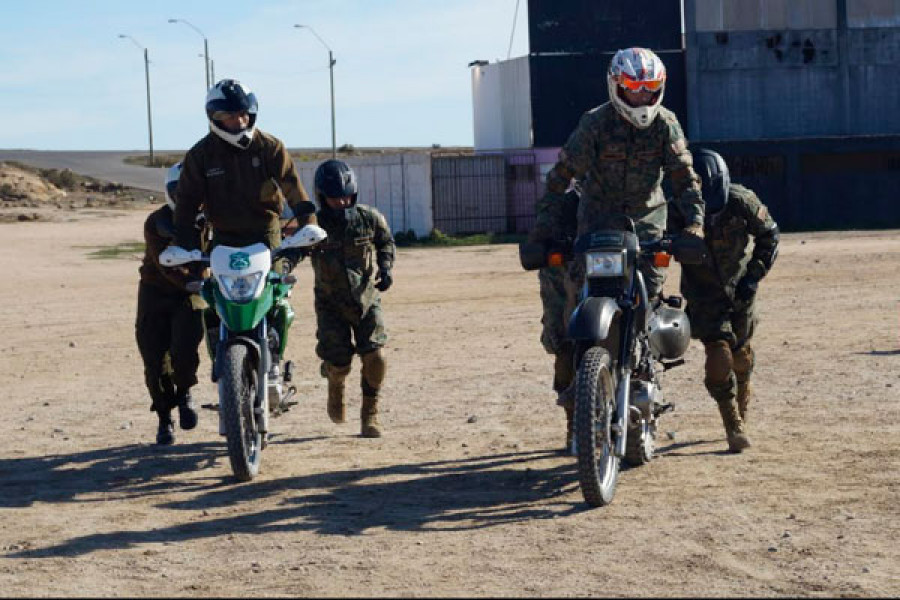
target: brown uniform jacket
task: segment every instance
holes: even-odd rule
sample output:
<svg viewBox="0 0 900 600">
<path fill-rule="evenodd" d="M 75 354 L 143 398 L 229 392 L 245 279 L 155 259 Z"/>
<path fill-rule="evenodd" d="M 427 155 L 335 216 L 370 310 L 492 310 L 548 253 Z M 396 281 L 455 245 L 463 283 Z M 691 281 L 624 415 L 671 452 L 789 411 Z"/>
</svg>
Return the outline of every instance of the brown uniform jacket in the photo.
<svg viewBox="0 0 900 600">
<path fill-rule="evenodd" d="M 172 210 L 166 205 L 151 213 L 145 221 L 144 225 L 145 253 L 139 271 L 141 282 L 172 294 L 186 294 L 185 285 L 188 281 L 199 277 L 189 274 L 188 269 L 181 267 L 170 268 L 162 266 L 159 261 L 159 255 L 174 240 L 175 234 Z M 198 231 L 192 227 L 192 233 L 195 246 L 199 241 Z"/>
<path fill-rule="evenodd" d="M 315 205 L 310 202 L 291 159 L 282 142 L 271 135 L 257 130 L 248 149 L 240 149 L 226 142 L 211 132 L 191 148 L 185 156 L 177 190 L 178 202 L 176 207 L 175 222 L 178 246 L 188 249 L 195 249 L 197 242 L 192 234 L 196 215 L 201 209 L 205 211 L 208 223 L 213 229 L 214 239 L 227 240 L 230 245 L 244 245 L 260 242 L 276 245 L 280 239 L 280 216 L 284 202 L 287 201 L 297 218 L 300 227 L 308 223 L 315 223 Z"/>
</svg>

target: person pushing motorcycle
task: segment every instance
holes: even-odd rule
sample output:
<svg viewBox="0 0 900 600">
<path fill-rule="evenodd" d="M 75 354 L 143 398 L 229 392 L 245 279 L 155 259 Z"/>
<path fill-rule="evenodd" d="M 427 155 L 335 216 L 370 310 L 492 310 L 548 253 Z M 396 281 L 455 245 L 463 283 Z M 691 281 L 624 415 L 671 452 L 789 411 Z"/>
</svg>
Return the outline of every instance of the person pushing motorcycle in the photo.
<svg viewBox="0 0 900 600">
<path fill-rule="evenodd" d="M 778 253 L 779 229 L 768 210 L 755 193 L 743 186 L 731 182 L 727 165 L 720 155 L 708 149 L 699 149 L 694 154 L 694 163 L 702 181 L 702 192 L 706 205 L 704 233 L 711 260 L 705 265 L 682 265 L 681 291 L 686 300 L 692 335 L 704 344 L 706 354 L 705 385 L 712 397 L 717 403 L 726 433 L 729 452 L 740 453 L 751 444 L 745 431 L 751 387 L 750 380 L 756 358 L 751 343 L 757 323 L 756 298 L 759 283 L 772 268 Z M 676 229 L 682 225 L 680 213 L 673 211 L 671 222 Z"/>
<path fill-rule="evenodd" d="M 536 242 L 552 242 L 563 237 L 566 230 L 574 227 L 579 235 L 602 227 L 615 215 L 625 215 L 633 220 L 640 240 L 649 240 L 661 237 L 667 222 L 667 204 L 660 185 L 665 175 L 669 178 L 675 199 L 685 217 L 685 232 L 702 238 L 704 212 L 699 179 L 692 168 L 692 157 L 677 117 L 661 105 L 666 84 L 666 68 L 656 54 L 645 48 L 629 48 L 615 52 L 606 74 L 610 101 L 585 113 L 561 150 L 557 161 L 547 176 L 546 192 L 536 205 L 536 224 L 529 238 Z M 645 260 L 640 266 L 652 303 L 657 300 L 665 278 L 665 271 Z M 582 197 L 575 218 L 566 214 L 564 196 L 573 178 L 582 179 Z M 579 290 L 583 275 L 581 262 L 574 261 L 568 272 L 572 290 Z M 567 447 L 572 435 L 572 400 L 564 399 L 563 404 L 567 417 Z M 570 293 L 566 315 L 574 308 L 574 294 Z"/>
<path fill-rule="evenodd" d="M 156 442 L 160 445 L 171 445 L 175 440 L 171 410 L 178 407 L 180 427 L 185 430 L 193 429 L 197 425 L 198 416 L 189 389 L 198 383 L 197 372 L 199 364 L 198 347 L 203 335 L 203 326 L 201 321 L 202 301 L 184 288 L 187 282 L 198 278 L 198 274 L 184 268 L 166 268 L 159 263 L 159 255 L 175 239 L 174 212 L 177 205 L 175 191 L 181 170 L 179 162 L 167 171 L 166 188 L 166 204 L 149 215 L 144 224 L 145 252 L 140 269 L 136 324 L 136 339 L 144 366 L 145 382 L 152 400 L 151 409 L 157 413 L 159 420 Z M 191 234 L 199 244 L 199 229 L 194 225 Z"/>
<path fill-rule="evenodd" d="M 259 242 L 266 243 L 270 249 L 276 249 L 281 242 L 280 216 L 286 200 L 298 222 L 298 228 L 316 222 L 315 209 L 300 181 L 291 157 L 279 139 L 256 128 L 259 101 L 246 85 L 231 79 L 223 79 L 208 91 L 205 106 L 210 132 L 189 150 L 184 157 L 182 174 L 178 186 L 179 201 L 175 213 L 175 223 L 178 245 L 187 250 L 197 249 L 197 243 L 192 234 L 194 221 L 199 211 L 203 210 L 213 233 L 212 245 L 244 246 Z"/>
</svg>

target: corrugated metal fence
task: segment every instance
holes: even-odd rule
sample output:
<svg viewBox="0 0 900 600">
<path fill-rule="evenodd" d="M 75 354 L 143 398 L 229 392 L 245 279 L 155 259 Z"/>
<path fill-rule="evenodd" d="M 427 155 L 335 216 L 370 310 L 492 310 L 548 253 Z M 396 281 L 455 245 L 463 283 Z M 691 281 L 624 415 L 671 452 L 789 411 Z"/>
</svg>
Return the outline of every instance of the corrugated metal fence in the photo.
<svg viewBox="0 0 900 600">
<path fill-rule="evenodd" d="M 444 233 L 453 234 L 482 233 L 525 233 L 532 227 L 534 220 L 534 203 L 543 189 L 535 155 L 531 150 L 515 153 L 469 156 L 432 156 L 432 194 L 434 227 Z"/>
</svg>

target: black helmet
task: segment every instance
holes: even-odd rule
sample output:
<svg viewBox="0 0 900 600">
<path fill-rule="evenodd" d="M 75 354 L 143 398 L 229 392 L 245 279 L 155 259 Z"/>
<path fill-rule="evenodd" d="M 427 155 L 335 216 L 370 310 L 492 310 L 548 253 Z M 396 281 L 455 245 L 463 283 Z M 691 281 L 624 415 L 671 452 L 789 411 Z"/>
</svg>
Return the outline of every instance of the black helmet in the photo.
<svg viewBox="0 0 900 600">
<path fill-rule="evenodd" d="M 714 217 L 724 209 L 728 200 L 730 184 L 730 179 L 728 167 L 723 158 L 717 153 L 709 149 L 701 148 L 693 151 L 693 167 L 701 179 L 702 187 L 702 197 L 705 203 L 705 212 L 707 217 Z"/>
<path fill-rule="evenodd" d="M 317 169 L 314 176 L 315 196 L 321 208 L 327 208 L 326 198 L 333 198 L 352 197 L 351 206 L 355 206 L 357 200 L 358 188 L 356 176 L 352 168 L 343 161 L 333 159 L 323 162 Z"/>
<path fill-rule="evenodd" d="M 176 192 L 178 183 L 182 169 L 182 162 L 177 162 L 167 170 L 165 184 L 165 191 L 166 201 L 169 207 L 174 211 L 176 207 Z"/>
<path fill-rule="evenodd" d="M 258 103 L 255 95 L 248 87 L 233 79 L 223 79 L 210 88 L 207 94 L 205 107 L 212 131 L 225 141 L 241 149 L 246 149 L 250 145 L 254 132 L 258 109 Z M 221 112 L 232 113 L 246 111 L 249 116 L 249 124 L 245 129 L 235 132 L 226 129 L 216 115 Z"/>
</svg>

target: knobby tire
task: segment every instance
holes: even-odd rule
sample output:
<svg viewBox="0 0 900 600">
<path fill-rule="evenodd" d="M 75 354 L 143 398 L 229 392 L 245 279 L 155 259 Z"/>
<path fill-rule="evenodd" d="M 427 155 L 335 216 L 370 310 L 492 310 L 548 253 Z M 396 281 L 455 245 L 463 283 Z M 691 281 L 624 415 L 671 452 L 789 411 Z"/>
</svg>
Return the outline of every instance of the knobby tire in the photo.
<svg viewBox="0 0 900 600">
<path fill-rule="evenodd" d="M 593 507 L 608 505 L 614 498 L 621 460 L 613 454 L 615 441 L 610 428 L 615 408 L 615 379 L 612 373 L 609 353 L 601 347 L 592 347 L 586 351 L 578 367 L 575 400 L 575 429 L 580 487 L 586 502 Z"/>
<path fill-rule="evenodd" d="M 256 368 L 250 359 L 247 347 L 242 344 L 233 344 L 224 350 L 225 354 L 222 358 L 222 371 L 219 381 L 220 406 L 223 413 L 229 459 L 235 476 L 240 481 L 248 481 L 258 474 L 261 460 L 262 436 L 256 428 L 253 407 L 257 390 Z"/>
</svg>

